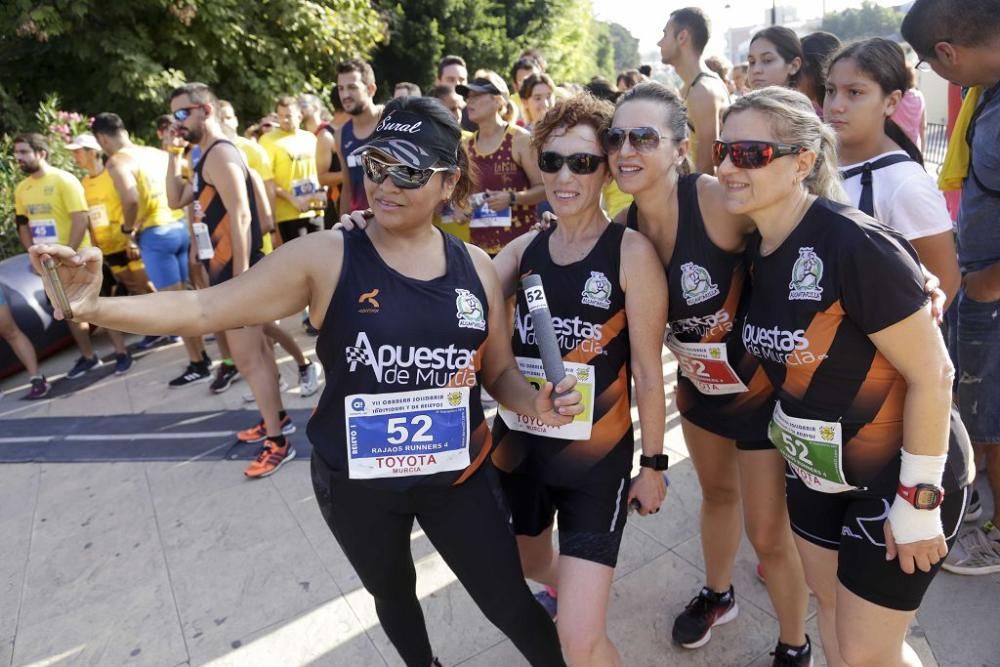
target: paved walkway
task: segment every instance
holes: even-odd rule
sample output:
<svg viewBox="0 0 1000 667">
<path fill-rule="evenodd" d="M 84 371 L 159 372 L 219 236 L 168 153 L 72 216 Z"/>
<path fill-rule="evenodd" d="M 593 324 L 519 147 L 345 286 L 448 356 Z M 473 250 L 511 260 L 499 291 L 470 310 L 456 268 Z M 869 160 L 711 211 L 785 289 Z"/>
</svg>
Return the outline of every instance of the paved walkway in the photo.
<svg viewBox="0 0 1000 667">
<path fill-rule="evenodd" d="M 181 345 L 145 353 L 126 377 L 113 377 L 108 369 L 73 383 L 58 381 L 53 399 L 35 403 L 17 400 L 27 388 L 25 376 L 4 380 L 0 412 L 0 665 L 154 665 L 289 665 L 376 666 L 401 664 L 377 623 L 373 605 L 321 519 L 310 486 L 304 425 L 316 397 L 302 399 L 294 389 L 284 397 L 300 430 L 293 438 L 300 457 L 269 479 L 251 482 L 241 475 L 253 448 L 233 445 L 233 431 L 257 419 L 240 397 L 248 388 L 241 382 L 220 397 L 210 394 L 205 384 L 171 392 L 165 385 L 187 363 Z M 744 541 L 734 573 L 741 611 L 737 621 L 717 630 L 707 647 L 689 653 L 670 644 L 672 617 L 695 594 L 702 581 L 698 517 L 700 492 L 682 441 L 676 411 L 667 415 L 672 484 L 665 509 L 654 517 L 632 518 L 626 531 L 610 611 L 611 633 L 628 666 L 766 667 L 778 630 L 764 588 L 753 575 L 755 558 Z M 1000 576 L 963 578 L 943 573 L 931 588 L 910 639 L 927 664 L 945 667 L 1000 667 Z M 447 665 L 487 667 L 525 664 L 509 643 L 481 615 L 419 529 L 411 536 L 421 596 L 434 647 Z M 76 353 L 67 352 L 43 364 L 52 378 L 70 367 Z M 284 324 L 310 352 L 313 342 L 290 320 Z M 281 371 L 294 387 L 295 366 L 284 358 Z M 813 617 L 809 634 L 819 640 Z"/>
</svg>

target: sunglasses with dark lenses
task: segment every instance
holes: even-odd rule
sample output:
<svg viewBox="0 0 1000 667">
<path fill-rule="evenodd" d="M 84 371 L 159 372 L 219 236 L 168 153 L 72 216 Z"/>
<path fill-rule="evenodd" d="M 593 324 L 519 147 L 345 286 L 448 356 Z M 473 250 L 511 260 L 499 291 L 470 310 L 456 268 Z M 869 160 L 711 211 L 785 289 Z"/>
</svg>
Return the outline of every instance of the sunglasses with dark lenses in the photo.
<svg viewBox="0 0 1000 667">
<path fill-rule="evenodd" d="M 415 168 L 400 164 L 390 164 L 379 160 L 369 153 L 364 153 L 362 157 L 362 164 L 365 175 L 368 179 L 377 184 L 383 183 L 389 177 L 395 185 L 401 189 L 418 189 L 426 185 L 433 175 L 437 172 L 446 172 L 452 169 L 447 167 L 435 167 L 424 169 Z"/>
<path fill-rule="evenodd" d="M 728 155 L 734 167 L 742 169 L 756 169 L 765 167 L 774 160 L 781 157 L 798 154 L 807 149 L 800 145 L 781 144 L 762 141 L 745 141 L 729 142 L 715 141 L 713 145 L 713 164 L 718 168 Z"/>
<path fill-rule="evenodd" d="M 583 175 L 593 174 L 605 160 L 604 156 L 585 153 L 577 153 L 566 156 L 555 152 L 547 151 L 539 154 L 538 165 L 541 171 L 547 173 L 558 173 L 565 163 L 573 174 Z"/>
<path fill-rule="evenodd" d="M 661 139 L 660 133 L 656 128 L 650 127 L 619 128 L 614 127 L 603 131 L 601 136 L 602 144 L 608 154 L 621 150 L 626 138 L 635 150 L 642 152 L 650 152 L 659 146 Z"/>
<path fill-rule="evenodd" d="M 198 109 L 203 108 L 204 105 L 199 104 L 188 107 L 180 108 L 172 112 L 172 116 L 176 121 L 181 122 L 185 121 L 191 115 L 191 111 Z"/>
</svg>

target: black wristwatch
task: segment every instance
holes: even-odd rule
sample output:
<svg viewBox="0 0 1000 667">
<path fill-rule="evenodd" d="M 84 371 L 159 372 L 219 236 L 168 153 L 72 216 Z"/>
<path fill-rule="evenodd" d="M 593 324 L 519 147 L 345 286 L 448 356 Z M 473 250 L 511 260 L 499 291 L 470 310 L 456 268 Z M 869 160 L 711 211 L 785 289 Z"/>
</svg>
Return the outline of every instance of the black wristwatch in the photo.
<svg viewBox="0 0 1000 667">
<path fill-rule="evenodd" d="M 669 459 L 667 454 L 660 454 L 651 456 L 640 455 L 640 466 L 643 467 L 659 471 L 664 471 L 668 469 Z"/>
</svg>

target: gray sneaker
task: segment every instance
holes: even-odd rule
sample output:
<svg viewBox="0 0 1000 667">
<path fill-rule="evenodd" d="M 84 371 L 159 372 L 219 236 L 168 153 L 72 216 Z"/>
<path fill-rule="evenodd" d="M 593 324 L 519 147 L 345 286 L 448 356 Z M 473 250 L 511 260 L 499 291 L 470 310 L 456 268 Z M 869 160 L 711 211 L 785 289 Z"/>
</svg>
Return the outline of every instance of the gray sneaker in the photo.
<svg viewBox="0 0 1000 667">
<path fill-rule="evenodd" d="M 947 557 L 942 567 L 951 573 L 966 575 L 986 575 L 1000 572 L 1000 530 L 993 523 L 988 521 L 984 526 L 968 529 L 959 537 Z"/>
<path fill-rule="evenodd" d="M 279 375 L 279 392 L 286 392 L 289 390 L 289 386 L 287 382 L 284 377 Z M 253 391 L 246 391 L 242 396 L 242 400 L 247 403 L 251 403 L 256 402 L 256 399 L 252 392 Z"/>
<path fill-rule="evenodd" d="M 307 397 L 312 395 L 319 391 L 319 368 L 317 364 L 311 362 L 303 368 L 299 370 L 299 380 L 300 396 Z"/>
</svg>

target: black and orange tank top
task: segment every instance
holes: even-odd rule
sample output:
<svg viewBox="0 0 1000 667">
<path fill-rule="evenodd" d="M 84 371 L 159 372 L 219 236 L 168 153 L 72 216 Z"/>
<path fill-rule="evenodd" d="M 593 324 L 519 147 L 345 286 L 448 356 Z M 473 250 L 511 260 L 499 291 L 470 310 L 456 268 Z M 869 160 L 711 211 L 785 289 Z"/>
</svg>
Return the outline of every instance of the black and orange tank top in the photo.
<svg viewBox="0 0 1000 667">
<path fill-rule="evenodd" d="M 338 474 L 381 489 L 400 490 L 420 485 L 450 485 L 462 483 L 483 465 L 490 453 L 492 440 L 482 410 L 478 374 L 488 331 L 488 300 L 467 248 L 451 235 L 441 233 L 446 255 L 446 274 L 428 281 L 407 277 L 386 264 L 363 229 L 344 232 L 344 255 L 340 278 L 319 334 L 316 350 L 329 378 L 307 430 L 316 452 Z M 467 436 L 467 463 L 460 468 L 454 464 L 456 437 Z"/>
<path fill-rule="evenodd" d="M 625 227 L 610 223 L 586 257 L 569 265 L 556 264 L 549 253 L 549 240 L 556 226 L 540 232 L 524 251 L 519 268 L 519 275 L 540 274 L 564 361 L 593 367 L 593 424 L 589 440 L 557 439 L 509 429 L 500 417 L 494 423 L 494 436 L 497 444 L 493 459 L 499 469 L 509 471 L 521 464 L 525 457 L 534 457 L 545 463 L 540 469 L 546 483 L 557 485 L 571 483 L 610 456 L 632 456 L 634 443 L 630 407 L 631 376 L 629 371 L 630 347 L 625 305 L 625 294 L 620 285 L 621 248 Z M 540 359 L 532 323 L 523 292 L 518 290 L 511 347 L 518 358 Z"/>
<path fill-rule="evenodd" d="M 713 395 L 700 388 L 688 377 L 699 369 L 678 364 L 677 407 L 684 417 L 710 432 L 736 440 L 766 440 L 770 409 L 771 388 L 757 360 L 747 353 L 738 334 L 738 323 L 749 300 L 750 292 L 744 254 L 725 251 L 717 246 L 708 235 L 698 199 L 697 182 L 701 175 L 696 173 L 680 177 L 677 184 L 678 216 L 676 237 L 670 261 L 666 267 L 669 293 L 668 325 L 670 334 L 683 344 L 722 344 L 728 364 L 748 391 Z M 628 226 L 638 230 L 638 209 L 634 203 L 628 212 Z"/>
<path fill-rule="evenodd" d="M 221 143 L 231 145 L 240 156 L 246 190 L 251 216 L 251 221 L 247 239 L 250 267 L 264 257 L 261 250 L 262 235 L 250 173 L 237 146 L 228 140 L 218 140 L 209 146 L 195 166 L 193 179 L 194 197 L 193 207 L 194 211 L 193 222 L 207 225 L 214 249 L 214 257 L 204 261 L 212 286 L 233 278 L 233 261 L 232 228 L 228 211 L 214 186 L 204 181 L 202 172 L 203 167 L 210 152 Z"/>
</svg>

